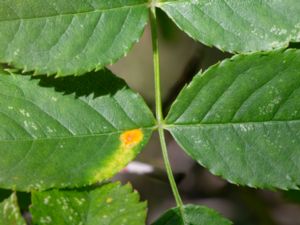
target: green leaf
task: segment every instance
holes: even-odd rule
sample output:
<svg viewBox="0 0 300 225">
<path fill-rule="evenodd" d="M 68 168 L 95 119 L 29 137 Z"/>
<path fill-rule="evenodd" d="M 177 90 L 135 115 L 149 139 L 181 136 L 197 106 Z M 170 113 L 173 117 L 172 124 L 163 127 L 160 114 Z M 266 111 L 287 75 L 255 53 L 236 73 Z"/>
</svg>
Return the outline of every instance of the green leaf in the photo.
<svg viewBox="0 0 300 225">
<path fill-rule="evenodd" d="M 55 225 L 59 224 L 72 225 L 76 224 L 81 225 L 140 225 L 145 224 L 146 214 L 146 202 L 139 202 L 139 197 L 138 193 L 132 191 L 132 187 L 128 185 L 121 187 L 120 184 L 113 183 L 111 184 L 107 184 L 95 189 L 88 191 L 72 191 L 54 190 L 43 192 L 35 192 L 33 193 L 31 210 L 33 218 L 33 224 L 39 225 L 46 224 L 51 224 Z"/>
<path fill-rule="evenodd" d="M 96 73 L 91 73 L 84 76 L 76 77 L 55 78 L 42 76 L 35 78 L 19 75 L 7 75 L 0 71 L 0 187 L 26 191 L 34 189 L 42 189 L 80 186 L 89 184 L 109 178 L 119 171 L 136 156 L 147 142 L 152 132 L 155 122 L 151 112 L 140 96 L 129 89 L 123 81 L 113 75 L 107 69 Z"/>
<path fill-rule="evenodd" d="M 190 84 L 181 93 L 173 105 L 167 118 L 168 128 L 174 137 L 191 157 L 210 170 L 213 174 L 220 175 L 230 182 L 255 187 L 260 187 L 288 189 L 297 189 L 300 182 L 300 93 L 300 50 L 288 50 L 286 51 L 277 51 L 264 54 L 258 53 L 246 56 L 240 55 L 224 61 L 212 67 L 202 74 L 197 75 Z"/>
<path fill-rule="evenodd" d="M 251 52 L 263 50 L 268 50 L 285 47 L 291 42 L 300 42 L 300 5 L 298 0 L 290 0 L 280 1 L 276 0 L 260 1 L 215 0 L 169 0 L 167 1 L 162 1 L 159 5 L 180 28 L 193 38 L 209 46 L 214 46 L 222 50 L 230 52 Z"/>
<path fill-rule="evenodd" d="M 18 206 L 16 194 L 14 192 L 10 197 L 1 202 L 0 203 L 0 224 L 3 225 L 26 225 L 24 219 L 23 219 Z"/>
<path fill-rule="evenodd" d="M 148 19 L 147 0 L 116 0 L 112 1 L 104 0 L 53 0 L 49 1 L 39 0 L 2 0 L 0 3 L 0 62 L 7 63 L 25 71 L 35 71 L 36 74 L 56 74 L 60 76 L 75 74 L 81 74 L 96 69 L 98 70 L 106 65 L 111 64 L 127 53 L 134 43 L 138 41 L 143 31 Z"/>
<path fill-rule="evenodd" d="M 213 210 L 209 208 L 201 206 L 190 205 L 186 205 L 183 209 L 183 213 L 180 212 L 179 208 L 174 208 L 169 210 L 165 213 L 155 222 L 151 225 L 231 225 L 232 223 L 228 220 L 222 217 L 217 213 Z"/>
</svg>

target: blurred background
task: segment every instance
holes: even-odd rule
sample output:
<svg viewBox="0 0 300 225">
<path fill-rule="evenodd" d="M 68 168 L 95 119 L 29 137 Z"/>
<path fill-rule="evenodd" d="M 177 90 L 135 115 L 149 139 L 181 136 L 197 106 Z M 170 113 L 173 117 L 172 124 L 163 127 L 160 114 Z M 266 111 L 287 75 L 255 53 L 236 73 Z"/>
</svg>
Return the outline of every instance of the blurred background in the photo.
<svg viewBox="0 0 300 225">
<path fill-rule="evenodd" d="M 213 208 L 233 221 L 235 225 L 300 225 L 300 191 L 281 191 L 261 190 L 233 185 L 218 177 L 212 175 L 205 169 L 188 157 L 173 140 L 167 132 L 166 137 L 169 155 L 180 193 L 185 204 L 201 204 Z M 184 85 L 188 83 L 200 70 L 204 70 L 210 66 L 225 58 L 231 57 L 231 55 L 221 52 L 214 48 L 209 48 L 194 41 L 179 30 L 160 10 L 158 13 L 160 32 L 159 42 L 160 46 L 162 86 L 164 112 L 167 113 L 170 105 Z M 148 174 L 129 173 L 127 169 L 114 176 L 113 180 L 120 180 L 124 183 L 130 182 L 140 194 L 142 199 L 148 202 L 149 211 L 148 224 L 154 221 L 166 210 L 176 205 L 168 181 L 164 168 L 158 137 L 155 133 L 150 142 L 136 160 L 154 167 L 155 171 Z M 110 67 L 114 73 L 126 80 L 130 87 L 142 95 L 154 112 L 154 92 L 151 35 L 149 27 L 146 27 L 144 34 L 139 43 L 135 45 L 128 55 Z M 30 205 L 30 195 L 26 193 L 18 193 L 18 199 L 24 216 L 29 220 L 28 206 Z M 9 191 L 0 190 L 0 201 L 9 195 Z"/>
</svg>

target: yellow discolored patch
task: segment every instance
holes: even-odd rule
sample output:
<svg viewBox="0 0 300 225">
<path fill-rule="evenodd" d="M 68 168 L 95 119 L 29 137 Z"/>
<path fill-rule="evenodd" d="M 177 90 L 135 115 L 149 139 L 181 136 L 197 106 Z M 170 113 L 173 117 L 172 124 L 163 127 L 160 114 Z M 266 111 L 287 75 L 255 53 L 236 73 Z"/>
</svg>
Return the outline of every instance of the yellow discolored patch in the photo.
<svg viewBox="0 0 300 225">
<path fill-rule="evenodd" d="M 112 202 L 114 200 L 111 198 L 107 198 L 106 200 L 106 204 L 107 202 L 108 204 Z"/>
<path fill-rule="evenodd" d="M 122 146 L 123 147 L 127 148 L 131 148 L 135 146 L 141 142 L 143 138 L 143 133 L 141 129 L 133 129 L 135 130 L 126 131 L 121 134 L 120 139 Z"/>
<path fill-rule="evenodd" d="M 118 147 L 115 151 L 113 155 L 107 160 L 101 169 L 97 169 L 94 173 L 93 176 L 93 180 L 96 181 L 101 181 L 110 178 L 117 172 L 118 172 L 124 168 L 129 162 L 133 160 L 138 152 L 133 150 L 132 149 L 142 142 L 144 138 L 144 134 L 142 129 L 132 129 L 134 130 L 130 130 L 122 132 L 118 138 L 120 142 L 119 146 Z"/>
</svg>

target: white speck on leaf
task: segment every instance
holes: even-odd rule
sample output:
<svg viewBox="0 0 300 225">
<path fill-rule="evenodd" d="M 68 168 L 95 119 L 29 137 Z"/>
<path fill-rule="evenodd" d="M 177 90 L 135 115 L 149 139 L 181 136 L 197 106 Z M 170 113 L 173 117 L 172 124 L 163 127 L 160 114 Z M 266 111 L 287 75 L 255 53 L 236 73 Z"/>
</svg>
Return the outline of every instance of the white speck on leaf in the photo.
<svg viewBox="0 0 300 225">
<path fill-rule="evenodd" d="M 15 55 L 13 56 L 15 56 L 19 55 L 20 51 L 20 49 L 16 49 L 13 54 Z"/>
<path fill-rule="evenodd" d="M 45 201 L 43 201 L 45 205 L 48 205 L 50 200 L 51 196 L 47 196 L 44 200 Z"/>
<path fill-rule="evenodd" d="M 43 224 L 51 224 L 52 220 L 51 217 L 47 216 L 45 217 L 41 217 L 40 219 L 40 223 Z"/>
<path fill-rule="evenodd" d="M 56 97 L 51 97 L 51 100 L 55 102 L 59 99 Z"/>
</svg>

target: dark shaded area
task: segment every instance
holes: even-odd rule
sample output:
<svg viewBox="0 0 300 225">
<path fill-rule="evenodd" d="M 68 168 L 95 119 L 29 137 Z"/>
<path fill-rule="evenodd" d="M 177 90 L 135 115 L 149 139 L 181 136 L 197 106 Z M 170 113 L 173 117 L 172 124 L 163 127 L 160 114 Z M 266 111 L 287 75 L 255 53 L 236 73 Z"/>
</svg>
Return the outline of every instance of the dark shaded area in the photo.
<svg viewBox="0 0 300 225">
<path fill-rule="evenodd" d="M 168 41 L 173 41 L 177 40 L 178 36 L 175 34 L 178 32 L 176 27 L 172 20 L 159 8 L 157 10 L 157 19 L 158 21 L 159 31 L 163 38 Z"/>
<path fill-rule="evenodd" d="M 0 69 L 4 69 L 7 74 L 11 73 L 16 74 L 21 74 L 25 76 L 31 76 L 31 79 L 35 80 L 39 80 L 39 85 L 42 87 L 55 88 L 55 91 L 60 92 L 66 95 L 72 94 L 74 93 L 77 98 L 83 96 L 88 96 L 92 94 L 94 98 L 105 95 L 113 95 L 120 90 L 129 88 L 125 81 L 119 77 L 115 75 L 109 70 L 105 68 L 99 71 L 90 72 L 83 75 L 77 76 L 73 76 L 57 77 L 54 75 L 49 76 L 45 75 L 41 75 L 35 76 L 30 72 L 22 74 L 20 70 L 13 68 L 6 64 L 0 64 Z"/>
<path fill-rule="evenodd" d="M 17 197 L 19 206 L 22 213 L 27 212 L 29 211 L 29 207 L 31 203 L 31 193 L 23 192 L 17 192 Z"/>
<path fill-rule="evenodd" d="M 94 98 L 105 95 L 113 95 L 120 90 L 128 87 L 125 82 L 125 81 L 119 78 L 114 75 L 107 69 L 102 70 L 97 72 L 91 72 L 84 75 L 78 76 L 72 76 L 60 77 L 56 78 L 55 76 L 35 76 L 31 78 L 40 80 L 39 85 L 43 87 L 54 87 L 57 92 L 61 92 L 67 95 L 75 93 L 76 97 L 87 96 L 93 94 Z"/>
<path fill-rule="evenodd" d="M 0 202 L 1 202 L 6 199 L 11 195 L 12 191 L 3 189 L 0 189 Z"/>
<path fill-rule="evenodd" d="M 293 42 L 291 43 L 290 43 L 288 48 L 291 48 L 300 49 L 300 43 L 297 43 Z"/>
<path fill-rule="evenodd" d="M 288 201 L 290 201 L 300 204 L 300 191 L 298 190 L 292 190 L 288 191 L 282 191 L 283 197 Z"/>
</svg>

